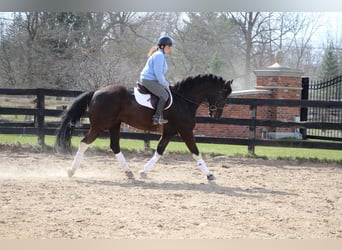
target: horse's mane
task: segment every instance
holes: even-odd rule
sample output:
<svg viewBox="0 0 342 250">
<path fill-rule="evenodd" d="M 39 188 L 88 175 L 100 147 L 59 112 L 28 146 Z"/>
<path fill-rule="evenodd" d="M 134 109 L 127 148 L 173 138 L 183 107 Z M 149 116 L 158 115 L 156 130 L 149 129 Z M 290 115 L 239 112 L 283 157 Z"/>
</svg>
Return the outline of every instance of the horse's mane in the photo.
<svg viewBox="0 0 342 250">
<path fill-rule="evenodd" d="M 212 74 L 200 74 L 196 76 L 191 76 L 184 79 L 174 84 L 171 88 L 174 91 L 180 94 L 185 92 L 190 91 L 196 86 L 198 86 L 203 83 L 207 82 L 209 80 L 214 83 L 219 84 L 221 85 L 219 86 L 223 86 L 224 82 L 225 82 L 223 78 Z"/>
</svg>

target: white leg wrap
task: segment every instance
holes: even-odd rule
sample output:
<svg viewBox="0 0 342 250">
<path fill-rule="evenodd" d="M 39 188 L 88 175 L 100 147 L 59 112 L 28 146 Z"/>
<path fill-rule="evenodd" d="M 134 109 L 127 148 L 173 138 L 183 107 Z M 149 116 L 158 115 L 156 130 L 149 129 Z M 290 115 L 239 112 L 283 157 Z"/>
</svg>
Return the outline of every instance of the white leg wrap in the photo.
<svg viewBox="0 0 342 250">
<path fill-rule="evenodd" d="M 202 158 L 200 154 L 198 156 L 194 154 L 192 154 L 193 158 L 197 161 L 197 165 L 199 166 L 201 170 L 205 175 L 209 175 L 210 173 L 210 172 L 207 167 L 206 164 Z"/>
<path fill-rule="evenodd" d="M 82 160 L 84 156 L 85 151 L 88 149 L 89 145 L 85 143 L 81 142 L 79 145 L 79 147 L 77 152 L 73 160 L 72 165 L 72 171 L 75 172 L 80 165 Z"/>
<path fill-rule="evenodd" d="M 120 153 L 115 154 L 116 157 L 119 162 L 126 172 L 131 172 L 131 170 L 128 165 L 124 156 L 122 153 L 123 152 L 118 152 Z"/>
<path fill-rule="evenodd" d="M 151 169 L 160 158 L 162 156 L 158 154 L 157 151 L 156 151 L 153 157 L 148 161 L 144 167 L 144 172 L 146 173 L 151 170 Z"/>
</svg>

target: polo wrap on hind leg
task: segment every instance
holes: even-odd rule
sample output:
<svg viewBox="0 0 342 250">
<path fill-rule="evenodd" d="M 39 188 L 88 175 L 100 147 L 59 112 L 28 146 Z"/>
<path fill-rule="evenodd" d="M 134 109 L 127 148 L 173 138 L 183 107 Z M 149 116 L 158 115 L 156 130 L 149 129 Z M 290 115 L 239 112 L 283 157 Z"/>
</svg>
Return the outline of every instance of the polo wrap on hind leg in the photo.
<svg viewBox="0 0 342 250">
<path fill-rule="evenodd" d="M 85 151 L 88 149 L 89 145 L 83 142 L 80 142 L 78 150 L 74 158 L 71 166 L 71 170 L 68 173 L 70 178 L 73 175 L 80 165 L 82 160 L 84 156 Z"/>
<path fill-rule="evenodd" d="M 197 161 L 197 164 L 200 168 L 203 173 L 208 176 L 209 175 L 211 174 L 206 165 L 206 164 L 202 158 L 201 154 L 197 155 L 196 154 L 192 154 L 193 158 Z"/>
</svg>

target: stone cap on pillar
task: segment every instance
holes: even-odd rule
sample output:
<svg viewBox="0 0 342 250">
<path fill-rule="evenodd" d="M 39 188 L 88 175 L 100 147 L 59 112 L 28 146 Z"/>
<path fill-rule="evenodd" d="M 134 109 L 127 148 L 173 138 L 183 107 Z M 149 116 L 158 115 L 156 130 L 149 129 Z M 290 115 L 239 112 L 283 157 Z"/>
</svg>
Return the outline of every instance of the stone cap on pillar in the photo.
<svg viewBox="0 0 342 250">
<path fill-rule="evenodd" d="M 256 76 L 282 76 L 295 77 L 299 77 L 303 76 L 304 72 L 300 70 L 296 69 L 293 69 L 283 64 L 285 56 L 283 51 L 277 51 L 275 54 L 275 62 L 273 65 L 266 67 L 268 68 L 255 70 L 252 72 L 254 72 Z"/>
</svg>

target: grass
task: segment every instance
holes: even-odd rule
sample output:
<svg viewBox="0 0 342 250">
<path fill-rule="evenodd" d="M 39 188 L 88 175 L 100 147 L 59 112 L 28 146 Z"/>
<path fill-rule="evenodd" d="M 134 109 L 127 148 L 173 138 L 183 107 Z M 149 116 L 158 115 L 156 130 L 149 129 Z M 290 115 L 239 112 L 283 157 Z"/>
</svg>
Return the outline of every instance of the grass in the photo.
<svg viewBox="0 0 342 250">
<path fill-rule="evenodd" d="M 342 164 L 342 154 L 340 150 L 309 149 L 303 148 L 268 147 L 257 146 L 255 149 L 255 155 L 249 155 L 248 153 L 247 146 L 197 143 L 202 154 L 251 157 L 275 160 L 285 159 L 289 160 L 323 162 Z M 39 146 L 37 142 L 37 137 L 32 135 L 0 135 L 0 144 L 24 145 L 32 147 L 36 151 L 40 150 Z M 122 151 L 141 152 L 145 150 L 143 141 L 139 140 L 122 139 L 120 142 Z M 184 153 L 189 153 L 189 152 L 186 146 L 183 142 L 170 142 L 167 148 L 167 152 Z M 99 138 L 89 147 L 94 150 L 106 151 L 110 150 L 109 145 L 109 139 L 103 139 Z M 45 142 L 48 147 L 53 147 L 55 140 L 55 136 L 45 136 Z M 81 139 L 81 137 L 72 137 L 72 146 L 76 149 Z M 154 150 L 157 145 L 157 141 L 151 141 L 150 146 Z"/>
</svg>

